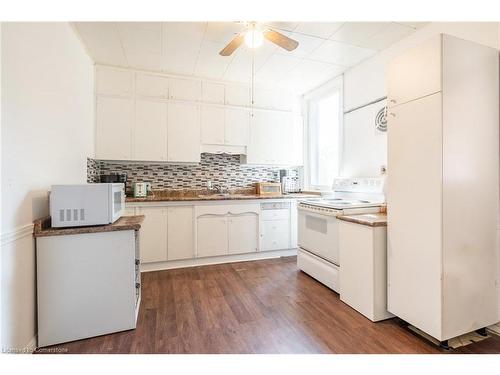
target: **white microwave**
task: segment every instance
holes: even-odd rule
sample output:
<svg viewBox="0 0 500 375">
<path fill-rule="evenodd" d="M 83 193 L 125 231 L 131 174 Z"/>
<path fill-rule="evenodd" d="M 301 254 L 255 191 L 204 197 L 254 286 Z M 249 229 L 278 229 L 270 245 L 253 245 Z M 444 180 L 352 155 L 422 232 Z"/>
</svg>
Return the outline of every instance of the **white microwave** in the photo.
<svg viewBox="0 0 500 375">
<path fill-rule="evenodd" d="M 50 208 L 51 222 L 53 227 L 72 227 L 111 224 L 121 217 L 124 211 L 125 201 L 124 183 L 93 183 L 91 184 L 69 185 L 52 185 L 50 196 Z"/>
</svg>

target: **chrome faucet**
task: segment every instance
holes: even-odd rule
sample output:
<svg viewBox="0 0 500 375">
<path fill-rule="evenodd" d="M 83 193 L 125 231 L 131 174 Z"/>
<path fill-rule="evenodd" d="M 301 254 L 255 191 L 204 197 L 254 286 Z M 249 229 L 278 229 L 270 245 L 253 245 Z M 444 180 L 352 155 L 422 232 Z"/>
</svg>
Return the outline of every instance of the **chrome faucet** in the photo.
<svg viewBox="0 0 500 375">
<path fill-rule="evenodd" d="M 227 193 L 227 188 L 221 185 L 213 185 L 213 189 L 219 194 L 223 194 Z"/>
</svg>

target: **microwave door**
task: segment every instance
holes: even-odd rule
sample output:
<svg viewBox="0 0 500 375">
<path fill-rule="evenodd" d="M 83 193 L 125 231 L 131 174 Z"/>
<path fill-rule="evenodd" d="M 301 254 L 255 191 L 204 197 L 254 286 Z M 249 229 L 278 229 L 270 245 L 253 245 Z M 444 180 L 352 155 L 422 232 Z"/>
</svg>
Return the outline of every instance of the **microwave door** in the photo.
<svg viewBox="0 0 500 375">
<path fill-rule="evenodd" d="M 125 196 L 123 186 L 122 184 L 111 184 L 110 209 L 110 222 L 114 222 L 122 216 L 124 211 L 125 205 Z"/>
</svg>

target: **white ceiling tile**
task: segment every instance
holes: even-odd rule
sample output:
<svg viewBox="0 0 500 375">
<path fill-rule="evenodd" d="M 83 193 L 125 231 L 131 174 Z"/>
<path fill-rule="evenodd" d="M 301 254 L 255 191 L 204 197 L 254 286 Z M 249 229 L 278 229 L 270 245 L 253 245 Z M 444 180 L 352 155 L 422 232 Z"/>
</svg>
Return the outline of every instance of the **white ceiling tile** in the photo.
<svg viewBox="0 0 500 375">
<path fill-rule="evenodd" d="M 315 36 L 323 38 L 328 38 L 337 30 L 342 26 L 343 22 L 331 22 L 327 23 L 311 22 L 306 22 L 304 23 L 300 23 L 294 31 L 294 32 L 301 33 L 308 35 Z"/>
<path fill-rule="evenodd" d="M 227 44 L 239 33 L 246 29 L 244 24 L 233 22 L 208 22 L 207 25 L 205 34 L 204 39 L 210 41 L 218 42 Z"/>
<path fill-rule="evenodd" d="M 382 50 L 388 47 L 394 43 L 400 40 L 414 31 L 415 30 L 411 27 L 395 23 L 393 23 L 382 30 L 366 40 L 364 43 L 365 46 L 372 49 Z"/>
<path fill-rule="evenodd" d="M 147 54 L 149 53 L 161 55 L 162 47 L 162 39 L 161 28 L 157 30 L 148 29 L 144 28 L 128 27 L 120 25 L 119 28 L 119 33 L 121 37 L 122 44 L 127 54 L 130 51 L 139 53 L 143 52 Z"/>
<path fill-rule="evenodd" d="M 334 41 L 327 40 L 311 54 L 310 54 L 308 58 L 315 60 L 331 63 L 348 67 L 356 64 L 377 52 L 376 51 L 355 46 Z"/>
<path fill-rule="evenodd" d="M 224 48 L 225 44 L 223 43 L 209 41 L 205 40 L 202 43 L 196 65 L 194 74 L 198 76 L 218 79 L 222 78 L 232 58 L 231 56 L 223 56 L 219 55 L 219 51 Z"/>
<path fill-rule="evenodd" d="M 340 66 L 316 61 L 306 60 L 302 60 L 287 76 L 281 83 L 293 87 L 298 87 L 300 90 L 312 88 L 342 73 L 347 68 Z"/>
<path fill-rule="evenodd" d="M 359 46 L 365 47 L 365 41 L 391 24 L 387 22 L 350 22 L 346 23 L 333 34 L 330 38 L 332 40 L 338 41 Z"/>
<path fill-rule="evenodd" d="M 162 22 L 117 22 L 117 24 L 121 27 L 135 29 L 144 29 L 154 31 L 161 31 L 162 26 Z"/>
<path fill-rule="evenodd" d="M 126 55 L 129 66 L 134 68 L 141 69 L 159 71 L 162 69 L 162 56 L 159 54 L 155 54 L 143 52 L 139 53 L 130 52 L 126 52 Z"/>
<path fill-rule="evenodd" d="M 122 66 L 127 67 L 128 63 L 121 44 L 111 45 L 107 45 L 97 43 L 87 47 L 90 54 L 96 63 L 111 65 Z"/>
<path fill-rule="evenodd" d="M 301 60 L 301 59 L 291 56 L 284 55 L 278 54 L 273 54 L 260 69 L 256 72 L 256 80 L 261 83 L 266 84 L 271 82 L 280 81 L 286 78 L 290 72 Z"/>
<path fill-rule="evenodd" d="M 299 43 L 298 47 L 292 51 L 288 51 L 282 48 L 278 48 L 277 53 L 298 57 L 306 57 L 313 51 L 323 43 L 324 39 L 313 37 L 307 36 L 302 34 L 294 33 L 290 33 L 286 35 L 295 40 Z"/>
<path fill-rule="evenodd" d="M 169 22 L 164 24 L 163 31 L 163 57 L 162 70 L 174 74 L 193 75 L 206 26 L 206 23 L 190 22 Z"/>
<path fill-rule="evenodd" d="M 116 45 L 120 45 L 120 36 L 116 24 L 112 22 L 75 22 L 74 24 L 83 40 L 87 46 L 100 45 L 106 45 L 111 46 Z"/>
<path fill-rule="evenodd" d="M 295 30 L 298 26 L 300 22 L 263 22 L 264 25 L 278 30 L 279 31 L 286 31 L 291 32 Z"/>
<path fill-rule="evenodd" d="M 369 23 L 358 22 L 354 23 L 276 22 L 261 22 L 260 26 L 273 28 L 299 42 L 298 48 L 290 53 L 265 40 L 261 47 L 251 50 L 242 44 L 230 57 L 221 57 L 218 53 L 231 39 L 236 33 L 245 28 L 245 24 L 233 22 L 76 22 L 75 26 L 90 54 L 97 63 L 166 72 L 173 74 L 192 75 L 242 82 L 250 82 L 253 59 L 256 76 L 256 81 L 267 85 L 272 84 L 294 88 L 317 86 L 321 82 L 341 73 L 345 68 L 350 67 L 406 36 L 417 28 L 425 26 L 427 22 Z"/>
<path fill-rule="evenodd" d="M 411 27 L 415 29 L 418 29 L 430 23 L 428 22 L 397 22 L 397 23 Z"/>
<path fill-rule="evenodd" d="M 185 38 L 190 41 L 195 40 L 202 40 L 204 35 L 207 24 L 207 22 L 164 22 L 164 31 L 169 37 L 174 38 Z"/>
</svg>

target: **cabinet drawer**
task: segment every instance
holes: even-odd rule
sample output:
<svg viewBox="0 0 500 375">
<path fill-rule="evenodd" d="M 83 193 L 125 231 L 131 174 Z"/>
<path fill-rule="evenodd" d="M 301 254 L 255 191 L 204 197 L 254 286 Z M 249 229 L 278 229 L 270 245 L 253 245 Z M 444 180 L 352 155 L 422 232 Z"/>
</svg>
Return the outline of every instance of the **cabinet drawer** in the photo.
<svg viewBox="0 0 500 375">
<path fill-rule="evenodd" d="M 264 220 L 288 220 L 289 216 L 289 209 L 273 209 L 271 210 L 262 210 L 261 216 L 263 221 Z"/>
<path fill-rule="evenodd" d="M 289 219 L 281 220 L 262 221 L 262 251 L 271 250 L 286 249 L 290 247 L 290 230 Z"/>
</svg>

